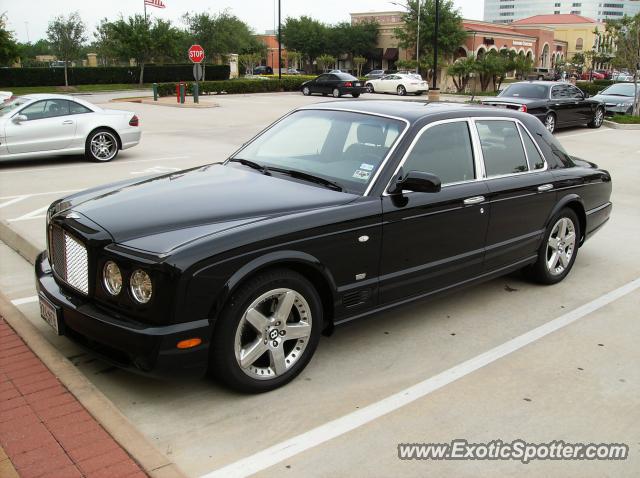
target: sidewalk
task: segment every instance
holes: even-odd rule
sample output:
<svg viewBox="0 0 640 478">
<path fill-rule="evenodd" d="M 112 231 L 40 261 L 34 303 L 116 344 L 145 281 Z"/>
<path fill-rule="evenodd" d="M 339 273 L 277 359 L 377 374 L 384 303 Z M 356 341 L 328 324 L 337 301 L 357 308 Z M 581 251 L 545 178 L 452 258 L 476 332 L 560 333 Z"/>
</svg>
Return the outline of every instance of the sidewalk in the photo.
<svg viewBox="0 0 640 478">
<path fill-rule="evenodd" d="M 147 476 L 135 462 L 69 392 L 5 321 L 0 316 L 0 476 L 10 478 L 16 475 L 25 478 L 47 477 L 73 478 L 77 477 L 134 478 Z"/>
</svg>

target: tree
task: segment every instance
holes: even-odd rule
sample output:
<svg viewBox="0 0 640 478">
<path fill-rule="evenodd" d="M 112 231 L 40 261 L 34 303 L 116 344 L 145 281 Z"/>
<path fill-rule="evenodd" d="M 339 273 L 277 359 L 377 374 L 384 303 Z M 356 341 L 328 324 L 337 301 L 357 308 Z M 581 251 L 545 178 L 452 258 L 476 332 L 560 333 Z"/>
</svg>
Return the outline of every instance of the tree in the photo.
<svg viewBox="0 0 640 478">
<path fill-rule="evenodd" d="M 615 55 L 612 61 L 615 66 L 633 73 L 636 94 L 633 109 L 633 116 L 640 116 L 640 89 L 639 84 L 640 80 L 639 76 L 640 64 L 640 13 L 633 17 L 626 16 L 621 20 L 607 23 L 607 28 L 610 32 L 616 45 Z"/>
<path fill-rule="evenodd" d="M 406 12 L 403 16 L 404 28 L 396 28 L 394 34 L 398 39 L 401 47 L 415 51 L 418 25 L 418 1 L 421 1 L 420 14 L 420 38 L 419 51 L 421 59 L 426 56 L 433 56 L 433 47 L 435 32 L 435 0 L 406 0 Z M 451 57 L 464 41 L 467 35 L 462 24 L 462 19 L 459 12 L 455 7 L 452 0 L 440 0 L 439 11 L 439 23 L 437 40 L 439 55 L 444 58 Z"/>
<path fill-rule="evenodd" d="M 499 67 L 494 76 L 493 80 L 495 91 L 499 91 L 502 84 L 504 80 L 508 73 L 514 71 L 516 68 L 516 64 L 515 60 L 517 55 L 514 51 L 510 51 L 506 49 L 504 49 L 499 52 L 498 56 L 499 62 Z"/>
<path fill-rule="evenodd" d="M 460 93 L 465 91 L 471 78 L 471 74 L 475 72 L 475 57 L 468 57 L 466 58 L 461 58 L 448 67 L 447 72 L 452 78 L 457 92 Z"/>
<path fill-rule="evenodd" d="M 362 71 L 364 64 L 366 64 L 367 60 L 365 57 L 361 56 L 355 56 L 353 59 L 353 63 L 356 67 L 356 76 L 359 77 L 362 75 Z"/>
<path fill-rule="evenodd" d="M 244 69 L 246 75 L 253 74 L 256 65 L 260 62 L 262 56 L 258 53 L 246 53 L 239 55 L 238 60 L 240 64 Z"/>
<path fill-rule="evenodd" d="M 486 91 L 490 83 L 493 81 L 495 82 L 495 78 L 503 72 L 504 64 L 499 54 L 494 51 L 491 51 L 479 57 L 475 61 L 475 70 L 478 74 L 482 92 Z"/>
<path fill-rule="evenodd" d="M 13 32 L 6 29 L 6 15 L 2 14 L 0 17 L 0 65 L 8 65 L 20 57 L 20 50 L 15 40 Z"/>
<path fill-rule="evenodd" d="M 65 86 L 69 87 L 68 80 L 68 62 L 78 57 L 81 46 L 86 39 L 84 36 L 85 25 L 76 11 L 68 16 L 61 15 L 50 22 L 47 31 L 47 38 L 59 60 L 64 61 L 64 68 Z"/>
<path fill-rule="evenodd" d="M 571 62 L 574 67 L 578 68 L 581 73 L 582 69 L 585 63 L 585 57 L 583 53 L 575 53 L 572 58 Z"/>
<path fill-rule="evenodd" d="M 287 64 L 288 62 L 288 67 L 293 68 L 299 68 L 299 64 L 302 58 L 302 54 L 301 53 L 294 50 L 287 50 L 286 54 Z"/>
<path fill-rule="evenodd" d="M 282 28 L 282 39 L 287 48 L 300 52 L 309 63 L 313 63 L 316 58 L 326 50 L 328 34 L 327 33 L 327 26 L 307 16 L 302 16 L 298 19 L 292 18 L 287 18 Z"/>
<path fill-rule="evenodd" d="M 335 65 L 336 59 L 334 56 L 327 54 L 323 54 L 317 57 L 317 63 L 320 68 L 325 72 Z"/>
<path fill-rule="evenodd" d="M 263 50 L 263 46 L 254 35 L 250 27 L 236 16 L 226 10 L 216 14 L 202 13 L 185 15 L 184 19 L 188 26 L 188 30 L 194 41 L 203 47 L 207 56 L 206 61 L 212 63 L 231 53 L 255 53 Z"/>
<path fill-rule="evenodd" d="M 515 71 L 518 78 L 523 79 L 533 70 L 533 60 L 525 55 L 517 55 L 514 60 Z"/>
</svg>

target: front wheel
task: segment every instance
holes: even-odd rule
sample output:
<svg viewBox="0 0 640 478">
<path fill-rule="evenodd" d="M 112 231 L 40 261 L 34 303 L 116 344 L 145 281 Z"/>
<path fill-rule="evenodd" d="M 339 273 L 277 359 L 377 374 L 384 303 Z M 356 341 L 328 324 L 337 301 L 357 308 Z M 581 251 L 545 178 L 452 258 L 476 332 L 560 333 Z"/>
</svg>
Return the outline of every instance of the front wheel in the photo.
<svg viewBox="0 0 640 478">
<path fill-rule="evenodd" d="M 91 161 L 100 162 L 107 162 L 112 160 L 118 155 L 119 149 L 119 145 L 118 140 L 114 132 L 105 128 L 101 128 L 94 131 L 87 137 L 85 145 L 85 157 Z"/>
<path fill-rule="evenodd" d="M 340 90 L 338 88 L 334 88 L 332 93 L 333 97 L 338 98 L 341 96 Z"/>
<path fill-rule="evenodd" d="M 605 114 L 604 110 L 602 107 L 598 107 L 595 112 L 594 115 L 593 119 L 589 124 L 588 122 L 588 127 L 596 129 L 601 127 L 603 123 Z"/>
<path fill-rule="evenodd" d="M 308 96 L 311 94 L 309 87 L 305 86 L 302 90 L 303 95 Z"/>
<path fill-rule="evenodd" d="M 219 319 L 212 339 L 211 358 L 211 372 L 230 387 L 243 392 L 256 393 L 269 391 L 279 387 L 294 379 L 308 364 L 318 344 L 323 319 L 321 301 L 313 285 L 302 275 L 287 269 L 278 269 L 259 274 L 248 281 L 234 293 Z"/>
<path fill-rule="evenodd" d="M 526 274 L 537 282 L 548 285 L 560 282 L 568 275 L 575 261 L 578 251 L 581 234 L 579 221 L 575 212 L 569 208 L 564 208 L 552 220 L 547 228 L 543 242 L 539 248 L 537 262 L 525 269 Z"/>
<path fill-rule="evenodd" d="M 397 93 L 399 96 L 403 96 L 406 95 L 406 89 L 403 85 L 399 85 L 397 88 Z"/>
<path fill-rule="evenodd" d="M 375 91 L 374 86 L 370 83 L 368 83 L 364 86 L 366 86 L 368 93 L 374 93 Z"/>
<path fill-rule="evenodd" d="M 556 128 L 556 118 L 554 114 L 552 113 L 548 113 L 545 117 L 543 122 L 546 129 L 552 134 L 553 134 Z"/>
</svg>

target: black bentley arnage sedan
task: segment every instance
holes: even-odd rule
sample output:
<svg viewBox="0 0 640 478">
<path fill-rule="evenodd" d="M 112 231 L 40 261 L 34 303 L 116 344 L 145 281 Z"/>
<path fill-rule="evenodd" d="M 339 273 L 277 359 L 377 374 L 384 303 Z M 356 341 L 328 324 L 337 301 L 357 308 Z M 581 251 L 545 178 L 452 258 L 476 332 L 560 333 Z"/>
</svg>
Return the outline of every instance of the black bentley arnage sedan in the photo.
<svg viewBox="0 0 640 478">
<path fill-rule="evenodd" d="M 85 191 L 54 202 L 47 213 L 48 250 L 38 257 L 36 271 L 42 316 L 57 331 L 120 366 L 151 375 L 199 376 L 208 370 L 232 388 L 252 392 L 271 390 L 292 380 L 310 361 L 322 333 L 343 322 L 521 269 L 541 284 L 557 284 L 570 272 L 582 243 L 607 222 L 612 210 L 610 173 L 589 162 L 571 157 L 534 116 L 510 110 L 478 106 L 396 101 L 345 101 L 316 104 L 295 110 L 267 128 L 225 161 L 166 175 L 120 182 Z"/>
</svg>

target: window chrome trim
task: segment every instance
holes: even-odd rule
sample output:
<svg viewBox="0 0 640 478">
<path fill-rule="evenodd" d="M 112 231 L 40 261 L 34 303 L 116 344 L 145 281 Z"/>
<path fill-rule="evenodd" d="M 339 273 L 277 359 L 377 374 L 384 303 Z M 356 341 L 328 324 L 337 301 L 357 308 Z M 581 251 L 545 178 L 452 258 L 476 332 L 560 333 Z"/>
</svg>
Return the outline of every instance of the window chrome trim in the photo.
<svg viewBox="0 0 640 478">
<path fill-rule="evenodd" d="M 493 116 L 491 117 L 479 117 L 457 118 L 436 121 L 428 124 L 421 128 L 412 141 L 395 170 L 384 191 L 382 196 L 389 196 L 389 191 L 391 183 L 405 163 L 409 155 L 412 151 L 417 141 L 424 132 L 431 127 L 442 124 L 457 122 L 467 122 L 471 138 L 473 151 L 474 155 L 475 179 L 442 184 L 442 188 L 463 184 L 496 179 L 527 174 L 543 172 L 548 170 L 548 163 L 544 155 L 539 146 L 526 126 L 518 118 Z M 530 169 L 527 171 L 516 173 L 510 173 L 497 176 L 487 177 L 484 157 L 480 137 L 476 123 L 478 121 L 509 121 L 514 123 L 518 132 L 528 168 L 530 168 L 528 157 L 522 136 L 518 125 L 520 125 L 529 136 L 544 162 L 544 168 L 538 169 Z M 404 194 L 409 194 L 413 191 L 405 191 Z"/>
<path fill-rule="evenodd" d="M 480 174 L 484 170 L 484 166 L 477 153 L 476 149 L 477 145 L 474 138 L 473 130 L 470 117 L 464 118 L 456 118 L 434 121 L 424 126 L 417 132 L 391 177 L 384 190 L 383 196 L 389 196 L 389 191 L 392 182 L 402 168 L 421 136 L 430 128 L 444 124 L 462 122 L 466 123 L 469 131 L 470 139 L 473 155 L 474 172 L 475 178 L 473 179 L 442 184 L 441 188 L 462 184 L 480 181 L 484 178 Z M 404 194 L 411 193 L 413 191 L 405 191 Z"/>
</svg>

